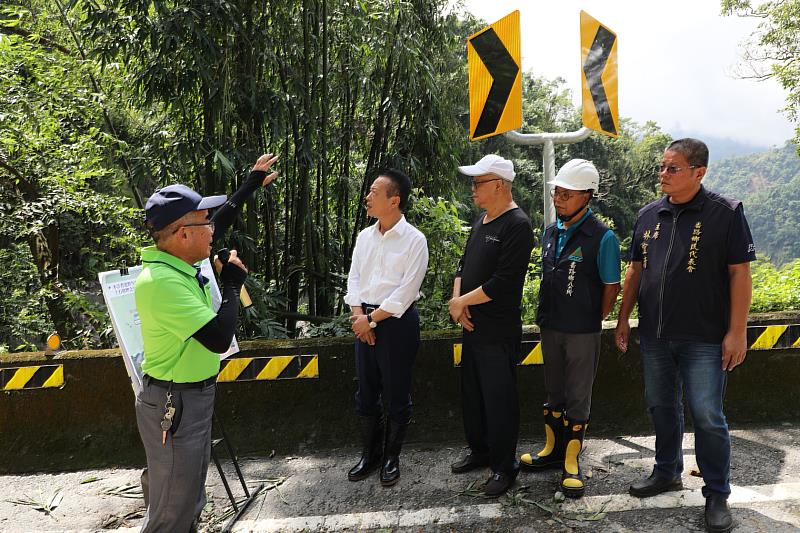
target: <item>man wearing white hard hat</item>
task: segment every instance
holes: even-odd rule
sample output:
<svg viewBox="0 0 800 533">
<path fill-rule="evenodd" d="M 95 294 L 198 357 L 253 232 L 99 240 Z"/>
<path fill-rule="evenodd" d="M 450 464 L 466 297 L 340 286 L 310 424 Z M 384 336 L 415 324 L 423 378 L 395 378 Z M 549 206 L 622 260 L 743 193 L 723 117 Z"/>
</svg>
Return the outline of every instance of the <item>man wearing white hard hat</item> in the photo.
<svg viewBox="0 0 800 533">
<path fill-rule="evenodd" d="M 519 425 L 519 409 L 516 385 L 516 365 L 520 358 L 522 326 L 520 305 L 524 280 L 528 267 L 534 240 L 530 219 L 515 203 L 512 196 L 512 185 L 515 175 L 513 162 L 496 155 L 487 155 L 474 165 L 458 167 L 460 172 L 472 178 L 472 196 L 476 205 L 485 210 L 474 223 L 454 280 L 453 296 L 448 305 L 452 319 L 463 326 L 461 372 L 463 421 L 470 453 L 450 467 L 455 474 L 489 466 L 492 472 L 484 487 L 484 495 L 496 497 L 504 493 L 513 483 L 519 470 L 516 453 Z"/>
<path fill-rule="evenodd" d="M 620 289 L 620 253 L 619 242 L 614 232 L 594 215 L 589 203 L 599 184 L 599 174 L 592 162 L 574 158 L 562 167 L 553 181 L 551 191 L 558 220 L 546 228 L 542 242 L 542 275 L 536 321 L 541 330 L 547 398 L 544 408 L 546 443 L 538 454 L 525 454 L 520 457 L 521 466 L 527 470 L 562 469 L 561 491 L 567 496 L 581 497 L 585 490 L 578 459 L 590 413 L 592 389 L 599 358 L 602 320 L 612 309 Z"/>
</svg>

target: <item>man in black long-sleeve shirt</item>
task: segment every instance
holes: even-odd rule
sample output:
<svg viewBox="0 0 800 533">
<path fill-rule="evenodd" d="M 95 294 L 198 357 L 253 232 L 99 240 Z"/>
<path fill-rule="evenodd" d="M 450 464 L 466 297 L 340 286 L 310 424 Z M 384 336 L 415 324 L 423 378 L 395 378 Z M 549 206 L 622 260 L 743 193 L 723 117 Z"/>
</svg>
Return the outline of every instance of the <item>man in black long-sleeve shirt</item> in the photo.
<svg viewBox="0 0 800 533">
<path fill-rule="evenodd" d="M 519 361 L 522 329 L 520 305 L 524 280 L 534 242 L 530 218 L 513 202 L 512 185 L 515 174 L 512 162 L 495 155 L 487 155 L 474 165 L 458 167 L 461 173 L 472 177 L 473 202 L 485 210 L 474 224 L 455 277 L 452 299 L 449 303 L 450 316 L 464 328 L 461 365 L 462 387 L 462 404 L 465 432 L 471 453 L 450 467 L 454 473 L 466 472 L 476 468 L 490 466 L 493 473 L 484 486 L 486 496 L 500 496 L 513 484 L 519 469 L 516 453 L 519 423 L 519 410 L 516 386 L 516 365 Z"/>
</svg>

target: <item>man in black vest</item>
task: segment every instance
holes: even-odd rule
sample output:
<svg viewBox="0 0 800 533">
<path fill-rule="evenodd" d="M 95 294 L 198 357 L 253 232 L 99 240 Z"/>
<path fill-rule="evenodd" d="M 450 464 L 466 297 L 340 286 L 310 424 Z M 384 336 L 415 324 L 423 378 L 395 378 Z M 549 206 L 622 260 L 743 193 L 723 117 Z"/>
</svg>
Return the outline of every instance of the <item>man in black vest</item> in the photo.
<svg viewBox="0 0 800 533">
<path fill-rule="evenodd" d="M 520 459 L 521 466 L 527 470 L 562 469 L 561 489 L 566 496 L 581 497 L 585 491 L 578 460 L 589 418 L 593 383 L 599 359 L 602 320 L 612 309 L 620 289 L 620 253 L 619 242 L 614 232 L 596 217 L 588 205 L 599 184 L 599 174 L 591 162 L 575 158 L 565 164 L 550 185 L 558 220 L 546 228 L 542 244 L 542 274 L 536 320 L 541 330 L 547 397 L 544 410 L 546 440 L 544 448 L 537 454 L 523 454 Z"/>
<path fill-rule="evenodd" d="M 685 393 L 695 432 L 694 445 L 696 460 L 705 482 L 702 492 L 706 499 L 705 518 L 707 530 L 719 533 L 732 530 L 733 522 L 729 507 L 731 442 L 723 405 L 728 373 L 743 362 L 747 352 L 747 321 L 752 292 L 752 282 L 749 263 L 756 259 L 754 242 L 740 202 L 709 191 L 701 183 L 706 173 L 709 157 L 708 147 L 701 140 L 687 138 L 674 141 L 665 150 L 659 172 L 659 183 L 664 196 L 640 209 L 634 228 L 615 338 L 618 348 L 624 352 L 628 350 L 630 330 L 628 319 L 637 301 L 639 310 L 638 330 L 642 359 L 646 401 L 656 434 L 654 470 L 649 477 L 633 483 L 628 490 L 635 497 L 651 497 L 663 492 L 682 489 L 684 414 L 682 400 Z"/>
</svg>

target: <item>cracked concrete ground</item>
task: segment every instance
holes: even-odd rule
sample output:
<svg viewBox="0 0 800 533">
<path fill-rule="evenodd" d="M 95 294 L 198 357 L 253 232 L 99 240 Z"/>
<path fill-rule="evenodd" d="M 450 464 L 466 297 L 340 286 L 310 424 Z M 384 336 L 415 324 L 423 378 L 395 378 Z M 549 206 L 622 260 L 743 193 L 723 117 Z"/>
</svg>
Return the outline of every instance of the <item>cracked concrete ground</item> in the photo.
<svg viewBox="0 0 800 533">
<path fill-rule="evenodd" d="M 356 484 L 346 480 L 346 472 L 357 459 L 358 448 L 326 450 L 310 455 L 241 458 L 241 467 L 251 488 L 263 483 L 266 487 L 235 526 L 233 531 L 382 531 L 409 532 L 494 531 L 499 532 L 568 531 L 572 530 L 614 532 L 642 531 L 703 532 L 701 481 L 696 475 L 692 435 L 687 435 L 684 442 L 685 466 L 684 491 L 642 500 L 627 496 L 629 483 L 650 473 L 655 437 L 645 436 L 589 439 L 581 464 L 590 477 L 583 500 L 555 502 L 559 472 L 521 473 L 511 493 L 499 499 L 484 499 L 468 489 L 483 483 L 489 471 L 453 475 L 448 466 L 465 451 L 459 444 L 441 445 L 408 444 L 401 457 L 401 481 L 392 488 L 381 487 L 376 475 Z M 45 473 L 16 476 L 0 476 L 0 532 L 138 530 L 144 508 L 138 485 L 140 469 L 121 468 L 62 473 Z M 732 430 L 732 506 L 737 531 L 800 531 L 800 427 L 787 423 L 773 427 Z M 230 506 L 219 476 L 212 463 L 207 484 L 209 499 L 201 527 L 205 531 L 219 531 L 230 515 Z M 540 435 L 523 435 L 518 451 L 538 450 Z M 236 495 L 243 495 L 231 466 L 225 468 Z"/>
</svg>

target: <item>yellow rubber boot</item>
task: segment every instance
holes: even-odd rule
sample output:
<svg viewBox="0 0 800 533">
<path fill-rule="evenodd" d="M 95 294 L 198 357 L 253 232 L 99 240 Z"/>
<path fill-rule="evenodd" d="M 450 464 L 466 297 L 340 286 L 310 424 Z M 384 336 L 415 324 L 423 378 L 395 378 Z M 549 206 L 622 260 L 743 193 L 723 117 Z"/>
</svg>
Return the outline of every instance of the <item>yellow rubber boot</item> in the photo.
<svg viewBox="0 0 800 533">
<path fill-rule="evenodd" d="M 579 462 L 579 456 L 583 448 L 583 442 L 587 425 L 587 421 L 578 421 L 570 420 L 565 417 L 563 430 L 566 443 L 565 450 L 565 457 L 563 463 L 561 486 L 562 491 L 567 497 L 580 498 L 584 493 L 585 488 Z"/>
<path fill-rule="evenodd" d="M 530 470 L 537 470 L 556 469 L 561 467 L 564 459 L 564 442 L 563 417 L 563 407 L 551 407 L 550 404 L 544 404 L 544 423 L 546 438 L 545 444 L 541 451 L 536 454 L 529 453 L 523 454 L 520 458 L 520 465 L 523 469 Z"/>
</svg>

